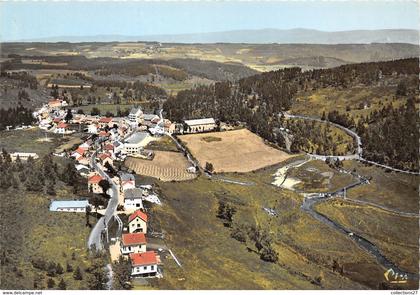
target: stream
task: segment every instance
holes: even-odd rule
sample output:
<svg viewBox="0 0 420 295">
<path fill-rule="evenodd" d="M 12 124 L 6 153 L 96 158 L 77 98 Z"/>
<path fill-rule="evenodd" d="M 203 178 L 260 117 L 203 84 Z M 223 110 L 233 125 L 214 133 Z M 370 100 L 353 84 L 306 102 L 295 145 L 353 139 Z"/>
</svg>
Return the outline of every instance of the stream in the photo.
<svg viewBox="0 0 420 295">
<path fill-rule="evenodd" d="M 367 179 L 357 174 L 350 173 L 359 180 L 358 181 L 336 191 L 327 193 L 300 193 L 305 197 L 301 206 L 301 210 L 312 216 L 315 219 L 323 223 L 346 236 L 356 243 L 363 250 L 374 256 L 380 265 L 387 269 L 392 269 L 394 272 L 399 274 L 401 278 L 406 278 L 410 280 L 418 280 L 418 274 L 408 272 L 401 269 L 395 264 L 383 255 L 376 245 L 365 238 L 355 233 L 343 226 L 335 222 L 326 216 L 318 212 L 313 208 L 317 203 L 324 202 L 333 198 L 342 196 L 344 192 L 355 187 L 370 183 Z M 292 162 L 287 168 L 295 167 Z M 299 162 L 295 162 L 297 167 L 303 163 Z M 285 177 L 287 177 L 287 171 L 285 171 Z"/>
</svg>

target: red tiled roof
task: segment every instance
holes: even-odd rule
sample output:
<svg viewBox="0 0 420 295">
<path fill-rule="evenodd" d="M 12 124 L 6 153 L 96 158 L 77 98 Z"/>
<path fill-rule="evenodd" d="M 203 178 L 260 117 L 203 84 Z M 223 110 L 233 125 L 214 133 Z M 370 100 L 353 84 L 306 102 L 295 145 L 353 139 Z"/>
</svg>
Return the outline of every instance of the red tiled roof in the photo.
<svg viewBox="0 0 420 295">
<path fill-rule="evenodd" d="M 130 233 L 128 234 L 123 234 L 122 237 L 122 242 L 124 246 L 133 245 L 146 244 L 146 238 L 144 233 Z"/>
<path fill-rule="evenodd" d="M 106 158 L 110 158 L 110 155 L 105 153 L 101 153 L 101 154 L 97 156 L 102 160 L 105 160 Z"/>
<path fill-rule="evenodd" d="M 57 118 L 59 117 L 53 119 L 55 120 L 52 120 L 56 123 L 60 122 L 61 120 L 61 118 Z"/>
<path fill-rule="evenodd" d="M 103 178 L 99 175 L 94 175 L 92 176 L 88 179 L 88 183 L 99 183 Z"/>
<path fill-rule="evenodd" d="M 105 144 L 105 149 L 108 150 L 113 150 L 114 148 L 115 147 L 111 144 L 107 144 L 106 146 Z"/>
<path fill-rule="evenodd" d="M 80 162 L 86 159 L 86 160 L 88 159 L 82 156 L 79 157 L 75 160 L 79 162 Z"/>
<path fill-rule="evenodd" d="M 75 152 L 76 152 L 81 155 L 85 155 L 84 154 L 86 151 L 86 149 L 81 147 L 78 147 Z"/>
<path fill-rule="evenodd" d="M 112 120 L 112 118 L 107 117 L 103 117 L 98 121 L 101 123 L 110 123 Z"/>
<path fill-rule="evenodd" d="M 67 128 L 68 126 L 68 124 L 62 122 L 58 124 L 57 127 L 58 128 Z"/>
<path fill-rule="evenodd" d="M 141 266 L 146 265 L 157 264 L 158 261 L 157 260 L 156 253 L 153 251 L 147 251 L 143 253 L 132 253 L 130 254 L 130 258 L 132 266 Z"/>
<path fill-rule="evenodd" d="M 110 135 L 109 132 L 104 131 L 100 131 L 99 134 L 99 136 L 109 136 Z"/>
<path fill-rule="evenodd" d="M 128 222 L 130 222 L 137 217 L 140 217 L 143 221 L 147 222 L 148 218 L 147 214 L 140 210 L 138 210 L 136 211 L 129 216 Z"/>
</svg>

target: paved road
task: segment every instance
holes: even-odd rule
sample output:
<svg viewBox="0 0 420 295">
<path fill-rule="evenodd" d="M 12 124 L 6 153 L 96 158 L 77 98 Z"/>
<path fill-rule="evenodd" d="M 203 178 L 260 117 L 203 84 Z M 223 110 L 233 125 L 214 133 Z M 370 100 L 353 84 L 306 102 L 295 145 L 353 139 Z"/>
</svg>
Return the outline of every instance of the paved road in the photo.
<svg viewBox="0 0 420 295">
<path fill-rule="evenodd" d="M 89 237 L 88 242 L 88 247 L 91 248 L 94 244 L 96 247 L 96 249 L 101 250 L 103 249 L 103 245 L 101 237 L 102 233 L 115 213 L 118 205 L 118 198 L 119 190 L 117 186 L 107 174 L 99 167 L 95 161 L 97 151 L 92 155 L 90 163 L 91 167 L 95 169 L 103 178 L 108 180 L 111 185 L 111 187 L 109 191 L 110 197 L 104 216 L 99 219 L 92 230 Z"/>
<path fill-rule="evenodd" d="M 358 178 L 357 182 L 349 185 L 344 188 L 328 193 L 318 193 L 304 194 L 304 200 L 301 206 L 302 210 L 310 215 L 317 220 L 345 235 L 356 243 L 361 248 L 375 257 L 378 262 L 385 268 L 388 269 L 392 268 L 396 272 L 400 274 L 405 275 L 411 280 L 418 279 L 416 274 L 407 272 L 401 269 L 381 253 L 377 246 L 365 238 L 354 233 L 340 224 L 335 222 L 323 214 L 316 211 L 313 207 L 316 203 L 323 202 L 330 199 L 340 197 L 342 198 L 344 192 L 352 188 L 369 183 L 365 177 L 351 173 L 354 176 Z M 408 213 L 386 208 L 394 214 L 399 214 L 404 216 L 415 217 Z M 381 205 L 360 201 L 361 204 L 370 206 L 374 205 L 377 207 L 384 209 Z M 345 200 L 355 201 L 351 199 L 347 199 Z"/>
<path fill-rule="evenodd" d="M 417 275 L 413 273 L 407 272 L 401 269 L 387 258 L 381 252 L 376 245 L 371 242 L 363 237 L 356 234 L 351 231 L 343 226 L 333 221 L 326 216 L 316 211 L 313 207 L 316 203 L 325 201 L 333 197 L 333 195 L 318 194 L 318 196 L 306 197 L 301 207 L 301 209 L 309 214 L 314 218 L 332 228 L 345 235 L 352 240 L 361 248 L 375 257 L 378 262 L 385 268 L 388 269 L 392 268 L 396 272 L 407 276 L 411 280 L 418 279 Z"/>
<path fill-rule="evenodd" d="M 345 160 L 356 160 L 378 166 L 387 169 L 397 172 L 415 175 L 420 175 L 420 172 L 416 172 L 399 169 L 379 163 L 365 159 L 362 156 L 363 151 L 361 138 L 357 133 L 341 125 L 328 121 L 331 125 L 343 130 L 344 131 L 355 139 L 357 147 L 355 153 L 351 155 L 337 156 L 332 155 L 332 156 L 319 155 L 315 154 L 307 154 L 315 159 L 322 160 L 324 161 L 329 158 L 334 158 L 334 159 L 338 158 L 340 161 Z M 285 118 L 293 118 L 307 120 L 315 121 L 317 122 L 326 123 L 327 121 L 321 120 L 322 119 L 314 117 L 299 115 L 293 115 L 286 113 L 284 113 Z"/>
</svg>

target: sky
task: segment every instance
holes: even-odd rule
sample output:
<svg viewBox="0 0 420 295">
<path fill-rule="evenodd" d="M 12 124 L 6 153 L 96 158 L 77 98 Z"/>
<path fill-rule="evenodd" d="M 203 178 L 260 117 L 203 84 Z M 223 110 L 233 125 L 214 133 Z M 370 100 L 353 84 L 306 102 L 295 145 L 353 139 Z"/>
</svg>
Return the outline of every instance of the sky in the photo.
<svg viewBox="0 0 420 295">
<path fill-rule="evenodd" d="M 125 35 L 130 36 L 195 33 L 250 29 L 276 28 L 281 29 L 301 28 L 316 29 L 326 31 L 339 31 L 361 29 L 389 29 L 396 28 L 419 29 L 419 9 L 417 1 L 397 1 L 287 1 L 184 1 L 106 2 L 101 1 L 67 2 L 45 1 L 32 2 L 0 1 L 0 41 L 8 41 L 63 36 Z"/>
</svg>

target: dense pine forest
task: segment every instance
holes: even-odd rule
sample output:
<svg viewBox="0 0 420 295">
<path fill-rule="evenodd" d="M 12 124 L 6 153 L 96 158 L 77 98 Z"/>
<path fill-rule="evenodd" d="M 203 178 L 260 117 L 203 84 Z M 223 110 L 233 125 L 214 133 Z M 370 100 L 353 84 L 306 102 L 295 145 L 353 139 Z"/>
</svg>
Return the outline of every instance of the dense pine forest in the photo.
<svg viewBox="0 0 420 295">
<path fill-rule="evenodd" d="M 5 109 L 1 108 L 0 111 L 0 130 L 4 130 L 8 126 L 17 127 L 15 126 L 22 125 L 30 125 L 34 123 L 35 119 L 32 114 L 32 110 L 26 108 L 21 105 L 20 104 L 17 108 L 13 108 Z"/>
<path fill-rule="evenodd" d="M 180 91 L 177 96 L 169 99 L 164 103 L 164 108 L 171 120 L 180 121 L 184 119 L 190 119 L 204 117 L 213 117 L 222 121 L 233 123 L 241 122 L 246 124 L 249 129 L 265 139 L 284 147 L 284 139 L 273 131 L 278 128 L 283 126 L 281 112 L 288 111 L 294 102 L 294 98 L 298 92 L 330 87 L 341 89 L 353 87 L 373 87 L 382 83 L 397 83 L 397 95 L 409 98 L 409 102 L 401 109 L 376 112 L 358 126 L 365 148 L 367 158 L 398 167 L 412 169 L 418 169 L 417 153 L 418 133 L 415 116 L 416 112 L 414 100 L 418 93 L 418 76 L 419 72 L 418 59 L 413 58 L 393 61 L 344 65 L 336 68 L 312 70 L 304 72 L 299 68 L 290 68 L 265 73 L 241 79 L 236 82 L 219 82 L 209 86 L 201 86 L 190 90 Z M 325 118 L 353 129 L 356 127 L 352 118 L 344 114 L 332 112 Z M 294 135 L 295 146 L 302 146 L 303 133 Z M 334 147 L 330 147 L 329 151 L 334 151 Z"/>
</svg>

